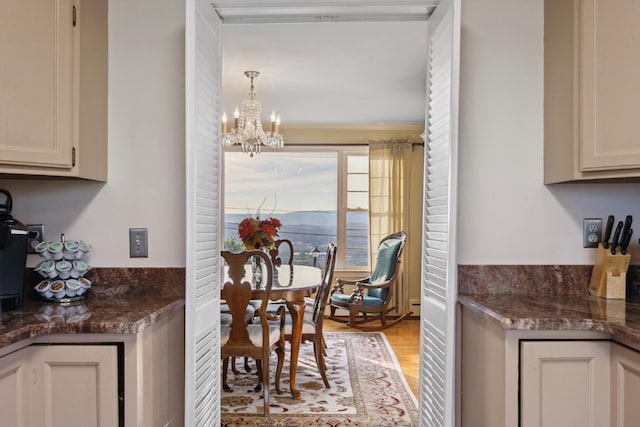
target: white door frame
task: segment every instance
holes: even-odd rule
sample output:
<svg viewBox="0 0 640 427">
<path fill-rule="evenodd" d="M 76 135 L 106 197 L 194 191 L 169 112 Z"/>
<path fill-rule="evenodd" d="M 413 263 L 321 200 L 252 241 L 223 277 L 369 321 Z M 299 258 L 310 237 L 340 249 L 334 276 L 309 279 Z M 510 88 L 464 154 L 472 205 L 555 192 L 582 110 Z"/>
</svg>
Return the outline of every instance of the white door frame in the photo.
<svg viewBox="0 0 640 427">
<path fill-rule="evenodd" d="M 245 10 L 253 15 L 255 20 L 255 15 L 256 11 L 263 12 L 265 16 L 272 15 L 273 10 L 278 9 L 298 10 L 301 13 L 312 6 L 305 4 L 298 0 L 263 1 L 251 0 L 220 0 L 215 2 L 215 7 L 219 9 L 232 8 L 238 10 Z M 402 6 L 436 6 L 441 2 L 438 0 L 358 0 L 354 1 L 334 0 L 323 0 L 321 1 L 315 1 L 313 5 L 313 9 L 337 7 L 336 8 L 348 6 L 352 8 L 372 6 L 395 8 Z M 453 295 L 448 296 L 447 309 L 454 309 L 454 316 L 448 321 L 447 327 L 455 336 L 455 293 L 456 289 L 455 284 L 455 241 L 454 244 L 449 248 L 453 251 L 453 255 L 449 260 L 449 264 L 448 268 L 453 271 L 452 278 L 453 282 Z M 448 408 L 454 404 L 453 400 L 455 388 L 455 379 L 452 377 L 446 391 L 447 399 L 451 401 L 446 409 L 447 414 L 445 424 L 442 425 L 452 426 L 455 419 L 455 409 Z M 191 411 L 185 410 L 185 425 L 189 426 L 194 425 L 215 425 L 207 423 L 212 420 L 210 419 L 206 422 L 196 422 L 196 417 Z M 192 363 L 195 357 L 190 347 L 185 348 L 186 355 L 185 359 L 188 363 Z M 455 347 L 448 346 L 448 360 L 455 360 Z M 457 197 L 457 187 L 454 185 L 449 196 L 451 200 L 455 201 Z M 214 288 L 219 289 L 220 274 L 218 270 L 218 274 L 214 274 Z M 450 223 L 453 228 L 450 231 L 450 237 L 455 239 L 455 221 Z M 216 337 L 219 332 L 219 326 L 216 322 L 212 331 Z M 457 109 L 456 110 L 455 124 L 456 128 L 452 130 L 457 141 Z M 194 244 L 187 244 L 187 251 L 197 251 Z M 196 259 L 196 253 L 187 253 L 187 260 Z M 191 272 L 189 270 L 195 268 L 187 261 L 187 277 Z M 194 2 L 201 3 L 211 0 L 187 0 L 187 4 Z M 219 175 L 216 182 L 220 184 L 222 169 L 218 167 Z M 219 420 L 219 405 L 213 418 Z M 187 224 L 187 230 L 194 230 L 194 224 Z M 458 4 L 457 19 L 459 25 L 459 0 L 454 0 Z M 296 22 L 295 15 L 287 15 L 292 19 L 288 22 Z M 421 370 L 421 389 L 424 382 L 424 374 Z M 222 218 L 221 212 L 218 212 L 217 222 L 219 223 Z M 192 407 L 191 402 L 185 402 L 185 408 Z M 186 399 L 193 399 L 192 395 L 185 393 Z M 187 222 L 193 221 L 189 214 L 187 215 Z M 193 185 L 192 181 L 187 178 L 187 185 Z M 457 156 L 453 156 L 451 160 L 457 163 Z M 421 354 L 424 354 L 422 348 L 425 344 L 421 341 Z M 193 198 L 188 198 L 188 203 L 194 203 Z M 420 404 L 423 405 L 423 395 L 420 396 Z M 218 201 L 221 205 L 222 198 L 220 193 Z M 451 173 L 456 173 L 458 169 L 454 167 Z M 187 286 L 193 286 L 189 280 L 187 280 Z M 219 240 L 217 248 L 220 248 L 222 243 Z M 423 256 L 423 271 L 426 266 Z M 455 96 L 457 96 L 457 83 L 456 81 Z M 189 128 L 190 120 L 187 116 L 187 123 Z M 187 323 L 187 329 L 193 326 Z M 191 368 L 188 366 L 184 368 L 188 371 Z M 189 35 L 187 35 L 187 45 L 189 42 Z M 423 274 L 423 290 L 425 280 Z M 187 296 L 191 290 L 187 288 Z M 426 425 L 421 419 L 421 425 Z M 422 246 L 425 246 L 424 237 Z M 188 151 L 187 158 L 191 155 Z M 446 4 L 450 2 L 446 1 L 442 2 Z M 187 173 L 193 172 L 187 169 Z M 187 305 L 191 304 L 187 299 Z M 187 81 L 187 88 L 190 86 Z M 189 187 L 186 192 L 189 194 Z M 217 392 L 213 395 L 220 395 Z M 186 307 L 188 312 L 190 307 Z M 457 41 L 459 44 L 459 35 Z M 213 7 L 214 3 L 210 3 Z M 454 148 L 457 147 L 457 142 Z M 189 243 L 189 236 L 187 240 Z"/>
</svg>

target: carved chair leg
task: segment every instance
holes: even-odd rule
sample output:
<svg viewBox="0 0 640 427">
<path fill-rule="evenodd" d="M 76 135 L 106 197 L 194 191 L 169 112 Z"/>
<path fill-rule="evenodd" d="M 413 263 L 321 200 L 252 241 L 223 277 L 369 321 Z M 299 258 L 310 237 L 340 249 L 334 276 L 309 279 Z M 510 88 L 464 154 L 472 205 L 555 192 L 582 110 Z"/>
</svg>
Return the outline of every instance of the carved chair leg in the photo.
<svg viewBox="0 0 640 427">
<path fill-rule="evenodd" d="M 324 384 L 326 388 L 330 388 L 330 384 L 327 377 L 326 372 L 326 364 L 324 358 L 324 352 L 322 342 L 322 338 L 313 341 L 314 353 L 315 357 L 317 366 L 323 380 Z"/>
<path fill-rule="evenodd" d="M 264 410 L 264 414 L 265 416 L 269 415 L 269 358 L 259 361 L 261 362 L 262 371 L 261 382 L 263 386 Z M 264 361 L 264 366 L 262 363 Z"/>
<path fill-rule="evenodd" d="M 256 362 L 258 377 L 258 383 L 254 389 L 255 392 L 260 392 L 262 389 L 262 368 L 263 370 L 262 364 L 262 360 L 257 359 Z"/>
<path fill-rule="evenodd" d="M 250 373 L 251 372 L 251 368 L 249 364 L 249 357 L 245 357 L 244 360 L 244 368 L 246 373 Z"/>
<path fill-rule="evenodd" d="M 231 364 L 231 369 L 234 374 L 237 375 L 239 374 L 239 372 L 236 366 L 236 357 L 232 357 L 230 358 Z"/>
<path fill-rule="evenodd" d="M 349 326 L 353 326 L 357 323 L 356 320 L 357 312 L 350 310 L 349 319 Z"/>
<path fill-rule="evenodd" d="M 231 358 L 224 358 L 223 361 L 223 390 L 226 392 L 232 392 L 233 390 L 228 386 L 227 381 L 228 372 L 229 360 Z"/>
<path fill-rule="evenodd" d="M 276 348 L 277 357 L 278 357 L 276 373 L 275 384 L 276 391 L 279 395 L 282 392 L 280 386 L 281 374 L 283 369 L 285 352 L 283 347 L 280 347 Z"/>
</svg>

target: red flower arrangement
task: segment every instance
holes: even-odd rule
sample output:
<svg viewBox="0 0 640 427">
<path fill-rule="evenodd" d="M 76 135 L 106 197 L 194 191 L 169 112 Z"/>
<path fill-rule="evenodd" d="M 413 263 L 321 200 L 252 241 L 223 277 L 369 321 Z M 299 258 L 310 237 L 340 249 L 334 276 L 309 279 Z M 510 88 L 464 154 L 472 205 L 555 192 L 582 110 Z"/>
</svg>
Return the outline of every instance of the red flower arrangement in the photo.
<svg viewBox="0 0 640 427">
<path fill-rule="evenodd" d="M 243 243 L 244 247 L 248 250 L 258 249 L 259 250 L 264 248 L 271 249 L 275 249 L 274 242 L 276 237 L 278 237 L 278 230 L 282 225 L 278 219 L 272 217 L 265 220 L 261 220 L 258 218 L 249 217 L 244 219 L 239 223 L 238 230 L 239 236 Z"/>
</svg>

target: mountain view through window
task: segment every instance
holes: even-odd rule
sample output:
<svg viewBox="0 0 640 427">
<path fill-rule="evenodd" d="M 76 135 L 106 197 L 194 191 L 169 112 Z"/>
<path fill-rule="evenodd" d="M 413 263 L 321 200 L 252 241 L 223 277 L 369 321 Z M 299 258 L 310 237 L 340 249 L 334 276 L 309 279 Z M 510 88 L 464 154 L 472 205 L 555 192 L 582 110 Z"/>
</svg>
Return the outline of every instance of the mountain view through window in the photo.
<svg viewBox="0 0 640 427">
<path fill-rule="evenodd" d="M 225 152 L 224 194 L 225 249 L 235 251 L 244 250 L 238 234 L 238 223 L 247 217 L 278 218 L 282 224 L 278 237 L 291 240 L 294 247 L 294 262 L 298 264 L 313 265 L 314 259 L 312 255 L 315 248 L 320 253 L 316 261 L 318 266 L 323 265 L 327 242 L 334 242 L 342 252 L 338 259 L 337 268 L 365 268 L 369 265 L 368 210 L 368 157 L 364 155 L 350 156 L 336 150 L 321 151 L 301 151 L 263 152 L 253 157 L 240 152 Z"/>
</svg>

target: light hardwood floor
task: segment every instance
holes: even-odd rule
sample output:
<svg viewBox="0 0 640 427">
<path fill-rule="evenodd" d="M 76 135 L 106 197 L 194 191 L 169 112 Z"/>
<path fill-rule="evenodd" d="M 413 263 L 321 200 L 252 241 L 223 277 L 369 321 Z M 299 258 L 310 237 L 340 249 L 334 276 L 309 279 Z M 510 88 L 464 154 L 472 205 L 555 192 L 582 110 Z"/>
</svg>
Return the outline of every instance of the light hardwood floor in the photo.
<svg viewBox="0 0 640 427">
<path fill-rule="evenodd" d="M 405 319 L 399 323 L 383 331 L 395 353 L 400 364 L 408 384 L 416 397 L 418 395 L 419 379 L 419 371 L 420 319 Z M 325 319 L 323 323 L 323 330 L 327 332 L 352 332 L 359 331 L 343 324 L 331 320 Z"/>
</svg>

